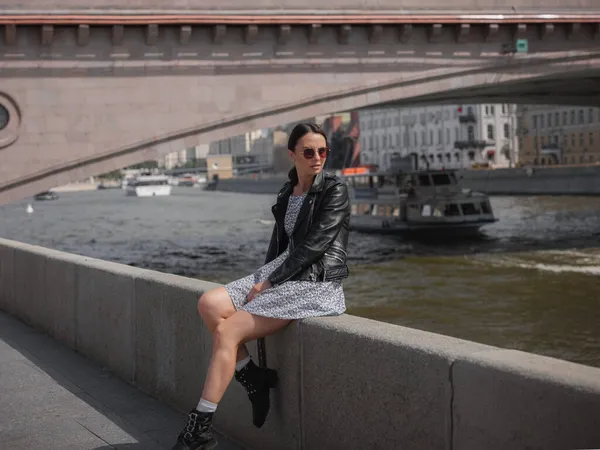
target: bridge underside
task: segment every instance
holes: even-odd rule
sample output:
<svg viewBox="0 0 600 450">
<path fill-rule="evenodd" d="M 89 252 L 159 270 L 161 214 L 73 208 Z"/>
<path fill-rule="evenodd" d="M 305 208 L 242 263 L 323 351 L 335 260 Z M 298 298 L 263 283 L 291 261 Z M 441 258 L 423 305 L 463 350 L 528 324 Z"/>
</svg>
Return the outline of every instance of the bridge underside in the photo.
<svg viewBox="0 0 600 450">
<path fill-rule="evenodd" d="M 600 52 L 597 46 L 600 30 L 597 24 L 571 25 L 566 23 L 559 26 L 485 25 L 454 24 L 450 27 L 433 25 L 377 27 L 373 25 L 350 28 L 341 25 L 317 27 L 200 27 L 192 33 L 187 26 L 105 26 L 92 30 L 85 26 L 5 26 L 5 41 L 12 43 L 0 53 L 2 83 L 0 93 L 0 141 L 0 205 L 50 188 L 157 157 L 175 151 L 253 130 L 330 113 L 384 105 L 485 102 L 538 103 L 600 106 Z M 515 36 L 526 36 L 531 42 L 529 54 L 515 54 L 509 47 Z"/>
<path fill-rule="evenodd" d="M 463 70 L 439 69 L 402 73 L 349 71 L 345 73 L 326 72 L 269 74 L 164 76 L 158 75 L 139 77 L 90 77 L 5 79 L 0 102 L 14 111 L 20 122 L 14 131 L 17 140 L 0 151 L 0 203 L 10 202 L 56 186 L 161 156 L 167 153 L 264 127 L 269 127 L 333 112 L 387 105 L 483 102 L 500 102 L 562 104 L 600 106 L 600 66 L 596 59 L 578 61 L 572 60 L 529 67 L 519 64 L 511 67 Z M 0 133 L 0 144 L 4 138 L 2 134 L 14 123 Z"/>
<path fill-rule="evenodd" d="M 576 73 L 571 73 L 566 76 L 558 76 L 554 75 L 537 77 L 530 79 L 499 83 L 495 85 L 476 86 L 444 92 L 438 92 L 405 100 L 393 101 L 378 105 L 376 107 L 393 107 L 404 106 L 409 102 L 413 104 L 430 105 L 465 103 L 505 103 L 551 105 L 566 105 L 600 107 L 600 72 L 596 69 L 589 69 Z"/>
</svg>

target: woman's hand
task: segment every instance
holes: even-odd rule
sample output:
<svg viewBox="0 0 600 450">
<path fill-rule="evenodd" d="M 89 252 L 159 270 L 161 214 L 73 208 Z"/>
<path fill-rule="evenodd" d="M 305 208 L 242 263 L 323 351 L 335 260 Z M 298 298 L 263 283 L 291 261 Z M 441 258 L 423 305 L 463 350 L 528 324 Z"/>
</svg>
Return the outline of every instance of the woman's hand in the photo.
<svg viewBox="0 0 600 450">
<path fill-rule="evenodd" d="M 249 302 L 253 300 L 256 296 L 265 290 L 266 290 L 272 287 L 270 281 L 266 280 L 261 282 L 254 285 L 251 289 L 247 297 L 247 298 Z"/>
</svg>

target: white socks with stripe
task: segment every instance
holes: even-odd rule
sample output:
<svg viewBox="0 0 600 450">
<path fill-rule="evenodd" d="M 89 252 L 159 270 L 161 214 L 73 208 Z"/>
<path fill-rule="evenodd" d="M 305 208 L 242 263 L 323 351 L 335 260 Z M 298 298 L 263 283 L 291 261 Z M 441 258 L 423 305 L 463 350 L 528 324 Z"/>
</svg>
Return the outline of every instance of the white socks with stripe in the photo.
<svg viewBox="0 0 600 450">
<path fill-rule="evenodd" d="M 238 361 L 236 364 L 235 370 L 238 371 L 239 371 L 245 367 L 251 360 L 251 356 L 248 356 L 242 360 Z"/>
<path fill-rule="evenodd" d="M 200 412 L 213 413 L 216 411 L 218 404 L 216 404 L 201 398 L 198 404 L 196 409 Z M 239 371 L 245 367 L 251 360 L 250 355 L 242 360 L 236 363 L 235 371 Z"/>
<path fill-rule="evenodd" d="M 218 404 L 213 403 L 209 401 L 205 400 L 201 398 L 198 404 L 196 409 L 200 412 L 213 413 L 216 411 Z"/>
</svg>

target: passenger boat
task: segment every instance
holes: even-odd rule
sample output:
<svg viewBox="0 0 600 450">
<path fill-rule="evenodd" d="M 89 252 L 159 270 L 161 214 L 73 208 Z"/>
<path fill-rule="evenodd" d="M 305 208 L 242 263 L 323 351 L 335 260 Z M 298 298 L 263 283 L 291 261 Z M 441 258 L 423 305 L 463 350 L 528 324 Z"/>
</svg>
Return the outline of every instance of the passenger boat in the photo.
<svg viewBox="0 0 600 450">
<path fill-rule="evenodd" d="M 168 177 L 163 175 L 141 175 L 132 180 L 129 180 L 125 188 L 127 196 L 149 197 L 158 196 L 167 196 L 171 194 L 172 187 L 168 184 Z"/>
<path fill-rule="evenodd" d="M 379 172 L 373 167 L 343 169 L 341 176 L 346 182 L 349 188 L 352 204 L 351 229 L 368 232 L 407 233 L 433 236 L 462 235 L 474 234 L 484 225 L 496 222 L 489 199 L 487 195 L 462 188 L 457 172 L 453 170 L 430 170 L 407 172 Z"/>
</svg>

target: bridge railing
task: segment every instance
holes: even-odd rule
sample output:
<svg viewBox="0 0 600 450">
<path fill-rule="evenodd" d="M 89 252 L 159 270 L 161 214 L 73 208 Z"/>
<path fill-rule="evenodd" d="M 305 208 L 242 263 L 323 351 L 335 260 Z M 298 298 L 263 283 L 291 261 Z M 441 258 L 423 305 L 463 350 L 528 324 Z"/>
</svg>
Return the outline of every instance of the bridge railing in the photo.
<svg viewBox="0 0 600 450">
<path fill-rule="evenodd" d="M 251 424 L 250 405 L 241 387 L 234 381 L 218 409 L 216 428 L 252 449 L 441 449 L 539 449 L 597 448 L 600 442 L 600 369 L 511 350 L 507 350 L 346 315 L 334 318 L 313 319 L 296 322 L 267 341 L 269 364 L 280 372 L 280 384 L 272 397 L 272 410 L 263 429 L 257 430 Z M 201 293 L 218 285 L 208 282 L 155 272 L 0 239 L 0 308 L 41 329 L 159 399 L 185 411 L 196 405 L 212 349 L 211 337 L 196 314 L 196 301 Z"/>
</svg>

